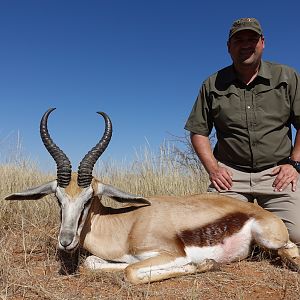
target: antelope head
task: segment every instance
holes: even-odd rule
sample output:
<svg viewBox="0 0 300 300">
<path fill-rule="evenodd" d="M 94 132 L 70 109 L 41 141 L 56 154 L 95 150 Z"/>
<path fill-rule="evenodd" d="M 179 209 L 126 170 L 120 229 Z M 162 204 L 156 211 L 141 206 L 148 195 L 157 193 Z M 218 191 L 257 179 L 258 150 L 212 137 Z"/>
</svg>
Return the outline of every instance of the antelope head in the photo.
<svg viewBox="0 0 300 300">
<path fill-rule="evenodd" d="M 41 138 L 47 150 L 55 161 L 57 166 L 57 177 L 55 180 L 27 190 L 7 196 L 5 200 L 35 200 L 40 199 L 46 195 L 54 193 L 58 201 L 61 211 L 61 224 L 58 239 L 58 245 L 59 249 L 71 252 L 78 247 L 80 239 L 80 235 L 87 218 L 93 199 L 99 198 L 103 195 L 111 197 L 120 202 L 127 202 L 148 205 L 151 204 L 144 198 L 123 192 L 109 185 L 103 184 L 93 177 L 92 172 L 96 162 L 107 147 L 110 141 L 112 134 L 112 124 L 110 118 L 103 112 L 97 112 L 105 119 L 105 128 L 103 136 L 100 140 L 85 156 L 79 164 L 78 173 L 72 173 L 72 167 L 70 161 L 63 151 L 54 143 L 48 131 L 47 124 L 49 114 L 56 108 L 50 108 L 43 116 L 40 123 L 40 132 Z"/>
</svg>

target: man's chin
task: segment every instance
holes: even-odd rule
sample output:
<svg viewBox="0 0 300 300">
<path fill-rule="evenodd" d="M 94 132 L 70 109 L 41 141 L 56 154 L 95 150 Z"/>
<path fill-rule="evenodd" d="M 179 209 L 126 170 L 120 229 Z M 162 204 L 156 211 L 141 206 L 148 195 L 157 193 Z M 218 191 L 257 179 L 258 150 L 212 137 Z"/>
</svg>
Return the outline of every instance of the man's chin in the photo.
<svg viewBox="0 0 300 300">
<path fill-rule="evenodd" d="M 241 57 L 240 62 L 241 64 L 248 65 L 259 65 L 260 63 L 260 58 L 256 57 L 253 53 L 252 55 L 248 56 Z"/>
</svg>

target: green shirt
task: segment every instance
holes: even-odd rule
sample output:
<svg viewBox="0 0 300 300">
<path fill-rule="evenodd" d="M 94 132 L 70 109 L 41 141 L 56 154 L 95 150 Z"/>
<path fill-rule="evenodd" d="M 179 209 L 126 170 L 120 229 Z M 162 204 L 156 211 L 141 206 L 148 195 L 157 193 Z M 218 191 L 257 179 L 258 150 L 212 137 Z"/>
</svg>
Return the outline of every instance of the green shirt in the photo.
<svg viewBox="0 0 300 300">
<path fill-rule="evenodd" d="M 262 61 L 258 75 L 248 86 L 238 79 L 232 65 L 221 70 L 208 78 L 203 84 L 185 127 L 188 131 L 208 137 L 214 126 L 218 141 L 215 147 L 214 152 L 216 159 L 226 164 L 251 170 L 259 169 L 276 163 L 290 156 L 292 149 L 292 141 L 291 124 L 298 130 L 300 126 L 300 78 L 296 71 L 287 66 Z"/>
</svg>

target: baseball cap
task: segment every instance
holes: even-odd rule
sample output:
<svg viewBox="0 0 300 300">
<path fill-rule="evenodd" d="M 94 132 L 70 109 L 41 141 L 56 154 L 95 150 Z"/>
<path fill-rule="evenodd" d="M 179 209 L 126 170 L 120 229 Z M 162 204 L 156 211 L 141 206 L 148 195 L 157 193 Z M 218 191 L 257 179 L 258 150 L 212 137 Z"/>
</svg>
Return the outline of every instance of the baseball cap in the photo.
<svg viewBox="0 0 300 300">
<path fill-rule="evenodd" d="M 229 35 L 229 39 L 236 33 L 243 30 L 250 30 L 254 31 L 260 35 L 262 35 L 262 29 L 260 24 L 258 20 L 254 18 L 241 18 L 235 21 L 234 21 L 230 29 Z"/>
</svg>

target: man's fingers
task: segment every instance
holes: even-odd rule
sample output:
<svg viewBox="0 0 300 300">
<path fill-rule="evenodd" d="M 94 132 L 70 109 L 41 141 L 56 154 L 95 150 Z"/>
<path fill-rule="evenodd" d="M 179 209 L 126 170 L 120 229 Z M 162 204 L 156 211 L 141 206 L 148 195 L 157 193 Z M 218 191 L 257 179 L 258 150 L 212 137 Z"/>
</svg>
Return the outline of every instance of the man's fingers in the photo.
<svg viewBox="0 0 300 300">
<path fill-rule="evenodd" d="M 221 167 L 217 170 L 217 171 L 210 174 L 210 179 L 216 189 L 220 192 L 222 191 L 231 189 L 232 185 L 232 179 L 233 175 L 232 172 L 225 168 Z"/>
<path fill-rule="evenodd" d="M 277 172 L 277 175 L 272 185 L 274 189 L 274 191 L 278 191 L 280 192 L 287 188 L 290 183 L 291 185 L 291 190 L 294 191 L 296 190 L 297 183 L 299 175 L 298 173 L 292 166 L 288 165 L 283 165 L 274 169 L 272 173 L 273 173 L 274 176 Z"/>
<path fill-rule="evenodd" d="M 225 179 L 227 178 L 222 177 L 221 178 L 217 178 L 214 180 L 212 180 L 212 181 L 214 185 L 218 191 L 224 190 L 228 190 L 230 189 L 232 184 Z"/>
<path fill-rule="evenodd" d="M 212 180 L 212 182 L 214 186 L 218 192 L 221 192 L 221 189 L 215 180 Z"/>
<path fill-rule="evenodd" d="M 297 180 L 293 180 L 292 183 L 292 191 L 295 192 L 297 188 Z"/>
</svg>

